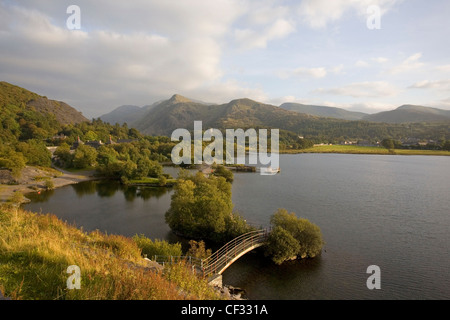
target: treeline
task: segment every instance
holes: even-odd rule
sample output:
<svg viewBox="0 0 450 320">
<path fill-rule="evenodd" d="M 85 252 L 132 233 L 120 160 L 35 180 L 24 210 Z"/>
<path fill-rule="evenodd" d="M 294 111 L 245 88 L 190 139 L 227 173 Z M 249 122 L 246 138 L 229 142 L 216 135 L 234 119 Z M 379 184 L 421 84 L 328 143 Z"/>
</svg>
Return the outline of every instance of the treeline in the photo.
<svg viewBox="0 0 450 320">
<path fill-rule="evenodd" d="M 394 124 L 360 121 L 348 121 L 333 119 L 305 122 L 300 126 L 295 129 L 299 134 L 316 143 L 329 143 L 336 144 L 348 140 L 366 140 L 370 142 L 376 142 L 384 139 L 405 140 L 409 138 L 413 138 L 423 140 L 434 140 L 441 143 L 446 140 L 450 140 L 450 127 L 448 122 L 444 123 L 416 123 Z"/>
<path fill-rule="evenodd" d="M 104 177 L 119 179 L 124 183 L 128 183 L 130 179 L 142 179 L 148 177 L 160 178 L 165 177 L 163 173 L 163 168 L 160 162 L 167 160 L 166 155 L 150 151 L 156 147 L 151 142 L 145 139 L 141 139 L 133 142 L 107 145 L 103 145 L 96 149 L 87 145 L 81 145 L 73 152 L 68 145 L 64 143 L 55 150 L 56 161 L 61 167 L 84 169 L 89 168 L 97 170 L 98 174 Z"/>
</svg>

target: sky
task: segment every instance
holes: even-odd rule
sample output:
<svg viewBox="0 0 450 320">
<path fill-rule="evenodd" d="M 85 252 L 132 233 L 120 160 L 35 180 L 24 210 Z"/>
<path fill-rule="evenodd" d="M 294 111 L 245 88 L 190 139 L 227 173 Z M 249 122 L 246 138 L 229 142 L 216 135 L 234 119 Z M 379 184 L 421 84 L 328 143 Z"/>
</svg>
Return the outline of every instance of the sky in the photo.
<svg viewBox="0 0 450 320">
<path fill-rule="evenodd" d="M 391 110 L 403 104 L 414 104 L 450 110 L 450 0 L 306 0 L 298 1 L 252 0 L 136 0 L 129 1 L 83 0 L 26 0 L 20 1 L 0 0 L 0 79 L 53 99 L 66 102 L 90 118 L 96 118 L 122 105 L 148 105 L 176 94 L 211 103 L 225 103 L 238 98 L 249 98 L 260 102 L 277 105 L 288 102 L 330 106 L 369 113 Z M 67 9 L 72 5 L 78 6 L 79 12 Z"/>
</svg>

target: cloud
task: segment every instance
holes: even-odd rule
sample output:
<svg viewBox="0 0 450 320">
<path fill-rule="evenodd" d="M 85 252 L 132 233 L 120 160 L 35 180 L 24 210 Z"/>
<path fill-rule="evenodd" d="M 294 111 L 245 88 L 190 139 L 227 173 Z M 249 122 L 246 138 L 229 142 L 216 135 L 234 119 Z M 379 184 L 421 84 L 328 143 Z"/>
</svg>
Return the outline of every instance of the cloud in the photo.
<svg viewBox="0 0 450 320">
<path fill-rule="evenodd" d="M 309 77 L 316 78 L 321 78 L 326 77 L 327 73 L 326 69 L 322 67 L 317 67 L 319 68 L 298 68 L 292 71 L 292 75 L 300 77 L 306 77 L 311 78 Z"/>
<path fill-rule="evenodd" d="M 70 103 L 89 117 L 98 116 L 121 104 L 131 104 L 144 105 L 160 99 L 169 97 L 176 92 L 182 92 L 188 96 L 197 93 L 202 88 L 208 88 L 219 97 L 227 98 L 247 94 L 257 97 L 264 97 L 260 88 L 244 87 L 244 83 L 224 81 L 221 67 L 224 39 L 228 36 L 232 23 L 245 12 L 236 0 L 220 0 L 212 2 L 193 0 L 179 2 L 138 0 L 131 6 L 121 2 L 95 1 L 78 1 L 81 11 L 81 30 L 72 31 L 66 28 L 65 21 L 68 17 L 65 6 L 51 1 L 34 2 L 24 0 L 24 5 L 14 5 L 0 1 L 0 77 L 4 80 Z M 289 22 L 277 19 L 268 26 L 265 41 L 282 37 L 293 30 Z"/>
<path fill-rule="evenodd" d="M 234 31 L 234 35 L 239 47 L 247 50 L 257 48 L 266 48 L 269 42 L 274 40 L 281 39 L 296 31 L 295 30 L 295 23 L 290 20 L 282 19 L 278 19 L 261 30 L 248 28 L 244 29 L 237 29 Z"/>
<path fill-rule="evenodd" d="M 388 59 L 384 57 L 375 57 L 377 58 L 372 58 L 371 60 L 376 62 L 379 63 L 384 63 L 388 61 L 390 59 Z"/>
<path fill-rule="evenodd" d="M 450 88 L 450 80 L 443 80 L 433 81 L 425 80 L 423 81 L 417 82 L 407 88 L 418 89 L 432 89 L 445 90 L 449 90 Z"/>
<path fill-rule="evenodd" d="M 380 12 L 382 15 L 389 11 L 399 1 L 395 0 L 380 0 L 376 1 L 372 0 L 335 0 L 331 1 L 327 0 L 303 0 L 298 8 L 298 13 L 303 22 L 312 28 L 324 28 L 330 23 L 340 20 L 347 12 L 355 12 L 357 15 L 365 17 L 367 16 L 367 8 L 372 5 L 376 5 L 380 7 Z"/>
<path fill-rule="evenodd" d="M 362 60 L 358 60 L 355 64 L 355 66 L 361 68 L 368 67 L 370 66 L 368 62 L 367 64 L 367 62 Z"/>
<path fill-rule="evenodd" d="M 399 91 L 390 84 L 390 83 L 382 81 L 376 81 L 374 82 L 363 82 L 353 83 L 341 87 L 331 88 L 326 89 L 322 88 L 314 90 L 313 93 L 318 94 L 326 94 L 344 96 L 350 96 L 355 98 L 368 97 L 372 98 L 377 97 L 389 96 L 396 95 Z"/>
<path fill-rule="evenodd" d="M 424 66 L 424 63 L 423 63 L 419 61 L 423 54 L 419 52 L 414 54 L 410 56 L 404 60 L 398 65 L 391 68 L 389 72 L 392 74 L 396 74 L 408 72 L 414 70 L 415 70 Z"/>
<path fill-rule="evenodd" d="M 309 68 L 305 67 L 301 67 L 291 70 L 283 70 L 278 73 L 279 78 L 284 79 L 292 78 L 303 79 L 318 79 L 326 77 L 329 73 L 336 74 L 340 74 L 344 71 L 344 66 L 345 65 L 341 64 L 333 67 L 313 67 Z"/>
</svg>

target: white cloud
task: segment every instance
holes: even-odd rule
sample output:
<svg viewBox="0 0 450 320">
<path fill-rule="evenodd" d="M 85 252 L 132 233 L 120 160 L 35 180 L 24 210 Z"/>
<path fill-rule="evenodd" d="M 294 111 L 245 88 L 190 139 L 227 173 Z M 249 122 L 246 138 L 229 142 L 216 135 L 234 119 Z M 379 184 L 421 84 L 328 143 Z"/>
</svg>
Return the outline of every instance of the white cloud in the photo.
<svg viewBox="0 0 450 320">
<path fill-rule="evenodd" d="M 243 14 L 243 8 L 235 0 L 221 0 L 210 2 L 195 0 L 176 2 L 138 0 L 133 6 L 120 2 L 98 1 L 94 2 L 80 1 L 82 30 L 70 31 L 65 27 L 66 7 L 55 13 L 55 3 L 50 1 L 40 1 L 39 10 L 33 8 L 36 2 L 24 1 L 28 6 L 10 5 L 0 1 L 0 75 L 2 79 L 38 92 L 44 92 L 47 96 L 76 103 L 75 107 L 90 117 L 100 115 L 121 104 L 147 104 L 178 92 L 195 94 L 201 88 L 208 88 L 218 96 L 229 97 L 247 94 L 257 97 L 265 97 L 259 88 L 246 88 L 244 83 L 222 81 L 221 57 L 223 49 L 223 40 L 228 34 L 232 22 Z M 287 20 L 275 20 L 268 26 L 266 41 L 282 37 L 294 29 Z"/>
<path fill-rule="evenodd" d="M 419 52 L 414 54 L 410 56 L 404 60 L 399 64 L 390 69 L 390 73 L 393 74 L 397 74 L 407 72 L 414 70 L 415 70 L 424 66 L 424 63 L 423 63 L 419 61 L 423 54 Z"/>
<path fill-rule="evenodd" d="M 431 89 L 446 90 L 450 90 L 450 80 L 441 80 L 435 81 L 423 80 L 425 81 L 421 81 L 417 82 L 407 88 L 424 89 Z"/>
<path fill-rule="evenodd" d="M 295 31 L 295 24 L 291 21 L 284 19 L 278 19 L 268 26 L 260 30 L 247 28 L 245 29 L 236 29 L 234 34 L 237 41 L 240 47 L 244 49 L 266 48 L 269 41 L 271 41 L 284 38 Z"/>
<path fill-rule="evenodd" d="M 340 20 L 347 12 L 356 12 L 357 15 L 365 17 L 367 16 L 367 8 L 372 5 L 376 5 L 380 7 L 380 12 L 382 15 L 389 11 L 398 1 L 396 0 L 335 0 L 331 1 L 327 0 L 303 0 L 298 9 L 298 12 L 302 20 L 309 26 L 313 28 L 324 28 L 330 23 Z"/>
<path fill-rule="evenodd" d="M 322 78 L 326 76 L 327 72 L 325 68 L 321 67 L 316 67 L 318 68 L 298 68 L 292 71 L 292 75 L 300 77 L 306 77 L 311 78 L 309 77 L 316 78 Z"/>
<path fill-rule="evenodd" d="M 391 84 L 387 82 L 381 81 L 376 81 L 374 82 L 363 82 L 353 83 L 343 86 L 334 88 L 330 88 L 326 89 L 322 88 L 314 90 L 313 93 L 320 94 L 327 94 L 343 96 L 350 96 L 355 98 L 366 97 L 376 97 L 391 96 L 397 94 L 398 90 Z"/>
<path fill-rule="evenodd" d="M 362 60 L 358 60 L 355 64 L 356 67 L 365 68 L 363 67 L 368 67 L 370 66 L 368 62 L 367 64 L 367 62 Z"/>
<path fill-rule="evenodd" d="M 378 63 L 384 63 L 388 61 L 390 59 L 383 57 L 375 57 L 377 58 L 373 58 L 370 60 L 374 61 Z"/>
</svg>

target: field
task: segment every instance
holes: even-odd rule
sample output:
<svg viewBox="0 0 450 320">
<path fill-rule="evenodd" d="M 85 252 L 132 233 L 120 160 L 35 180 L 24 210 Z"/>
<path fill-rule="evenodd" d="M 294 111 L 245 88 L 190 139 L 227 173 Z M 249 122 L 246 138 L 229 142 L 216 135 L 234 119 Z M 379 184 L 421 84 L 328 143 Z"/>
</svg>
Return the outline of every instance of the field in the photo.
<svg viewBox="0 0 450 320">
<path fill-rule="evenodd" d="M 399 149 L 389 150 L 382 147 L 371 147 L 351 145 L 324 145 L 322 146 L 316 146 L 311 148 L 299 150 L 285 150 L 280 152 L 283 153 L 291 154 L 302 153 L 333 153 L 356 154 L 382 154 L 389 155 L 387 154 L 402 155 L 431 155 L 450 156 L 450 151 L 434 150 L 419 150 Z"/>
</svg>

